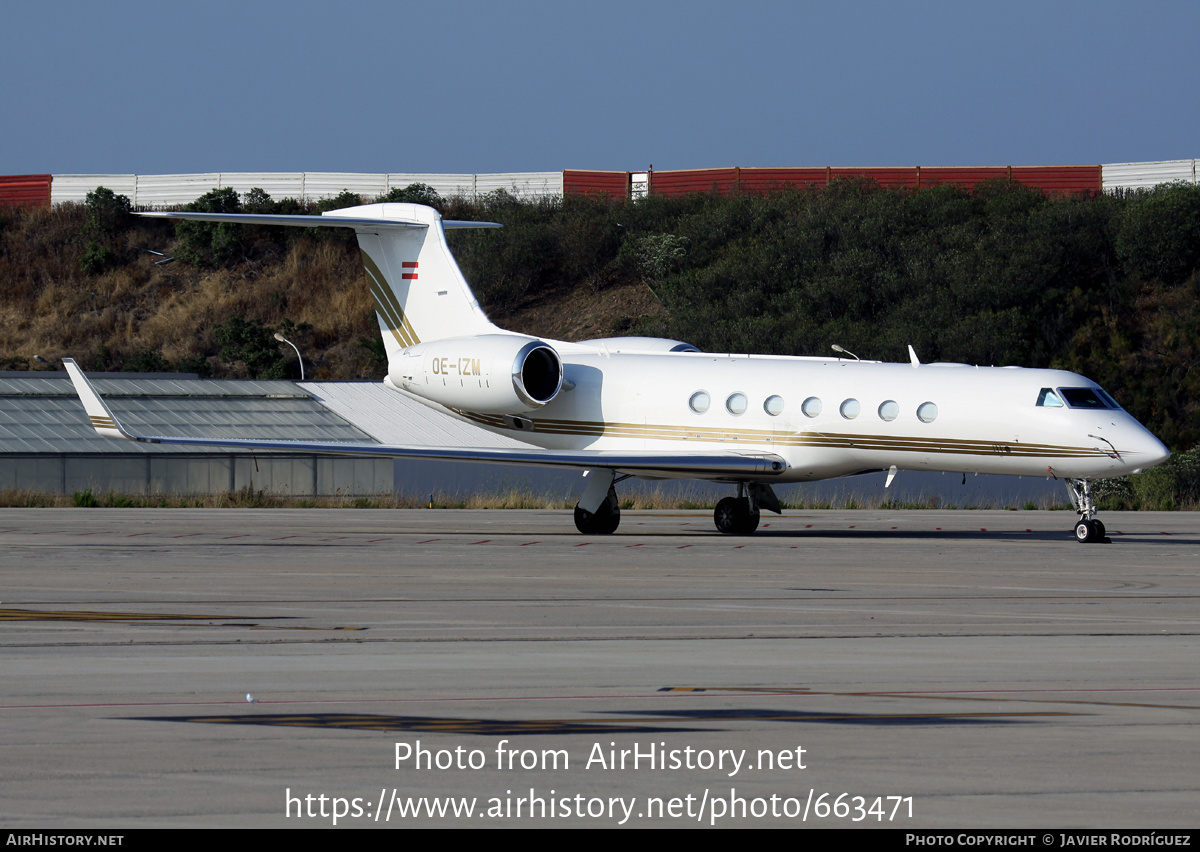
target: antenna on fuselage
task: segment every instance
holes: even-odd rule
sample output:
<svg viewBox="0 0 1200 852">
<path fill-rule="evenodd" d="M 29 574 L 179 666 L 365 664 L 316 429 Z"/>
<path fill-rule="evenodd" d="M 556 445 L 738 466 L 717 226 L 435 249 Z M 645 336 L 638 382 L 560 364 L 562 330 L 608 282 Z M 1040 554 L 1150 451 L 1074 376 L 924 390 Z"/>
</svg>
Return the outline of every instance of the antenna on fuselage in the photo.
<svg viewBox="0 0 1200 852">
<path fill-rule="evenodd" d="M 856 361 L 860 360 L 858 356 L 838 344 L 832 344 L 831 346 L 832 350 L 841 354 L 845 354 L 853 357 Z"/>
</svg>

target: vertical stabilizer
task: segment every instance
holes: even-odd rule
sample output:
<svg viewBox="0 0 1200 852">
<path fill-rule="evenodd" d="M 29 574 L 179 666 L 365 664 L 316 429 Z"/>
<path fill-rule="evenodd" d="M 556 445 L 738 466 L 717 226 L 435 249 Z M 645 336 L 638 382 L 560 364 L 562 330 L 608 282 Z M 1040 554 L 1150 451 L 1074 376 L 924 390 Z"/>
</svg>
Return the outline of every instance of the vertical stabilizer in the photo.
<svg viewBox="0 0 1200 852">
<path fill-rule="evenodd" d="M 445 222 L 436 210 L 422 205 L 398 203 L 382 203 L 331 211 L 323 215 L 327 219 L 344 218 L 352 220 L 368 277 L 389 362 L 402 350 L 419 343 L 449 338 L 495 333 L 499 330 L 487 319 L 449 250 L 445 236 L 445 227 L 495 227 L 491 223 Z M 395 228 L 384 223 L 395 220 Z"/>
</svg>

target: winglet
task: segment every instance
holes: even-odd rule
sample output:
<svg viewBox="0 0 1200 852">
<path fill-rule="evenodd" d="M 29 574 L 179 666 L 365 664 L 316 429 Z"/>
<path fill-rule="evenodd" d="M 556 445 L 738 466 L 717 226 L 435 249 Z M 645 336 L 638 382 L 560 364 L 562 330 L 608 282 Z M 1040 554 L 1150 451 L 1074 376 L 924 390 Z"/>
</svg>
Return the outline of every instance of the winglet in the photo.
<svg viewBox="0 0 1200 852">
<path fill-rule="evenodd" d="M 73 359 L 64 358 L 63 362 L 78 395 L 83 404 L 90 421 L 98 434 L 104 437 L 137 440 L 134 436 L 127 432 L 120 424 Z"/>
</svg>

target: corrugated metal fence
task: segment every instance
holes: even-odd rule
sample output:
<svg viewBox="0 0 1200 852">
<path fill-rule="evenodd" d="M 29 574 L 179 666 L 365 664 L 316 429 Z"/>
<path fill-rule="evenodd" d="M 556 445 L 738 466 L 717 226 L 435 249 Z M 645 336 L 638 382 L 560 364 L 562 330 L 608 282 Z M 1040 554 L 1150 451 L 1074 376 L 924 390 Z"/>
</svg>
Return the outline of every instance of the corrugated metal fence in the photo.
<svg viewBox="0 0 1200 852">
<path fill-rule="evenodd" d="M 850 168 L 836 167 L 812 168 L 732 168 L 656 171 L 649 174 L 649 194 L 676 196 L 699 192 L 726 194 L 738 192 L 763 192 L 791 187 L 823 188 L 835 178 L 867 177 L 884 187 L 925 188 L 941 184 L 955 184 L 971 189 L 982 181 L 995 178 L 1008 178 L 1053 195 L 1078 194 L 1090 195 L 1122 188 L 1146 188 L 1162 183 L 1180 181 L 1195 184 L 1200 176 L 1196 160 L 1104 165 L 1048 166 Z M 565 193 L 628 196 L 631 173 L 573 170 L 562 173 Z"/>
<path fill-rule="evenodd" d="M 524 199 L 560 197 L 565 194 L 592 194 L 623 198 L 645 195 L 645 181 L 651 194 L 674 196 L 697 192 L 763 192 L 786 187 L 825 187 L 834 178 L 869 177 L 884 187 L 922 188 L 951 182 L 969 189 L 988 178 L 1007 177 L 1051 194 L 1092 194 L 1120 189 L 1140 189 L 1171 182 L 1198 183 L 1200 161 L 1195 159 L 1082 166 L 910 167 L 898 168 L 733 168 L 656 171 L 648 173 L 576 170 L 549 172 L 481 174 L 359 173 L 208 173 L 165 175 L 28 175 L 0 177 L 0 204 L 43 206 L 52 203 L 81 202 L 99 185 L 127 196 L 138 207 L 179 207 L 216 188 L 231 187 L 240 193 L 259 187 L 275 198 L 322 199 L 349 190 L 369 200 L 414 183 L 428 184 L 443 197 L 475 198 L 500 189 Z"/>
<path fill-rule="evenodd" d="M 1108 164 L 1103 166 L 1103 190 L 1150 188 L 1159 184 L 1172 182 L 1197 183 L 1198 160 L 1173 160 L 1135 163 Z"/>
<path fill-rule="evenodd" d="M 51 175 L 18 175 L 0 177 L 0 205 L 19 206 L 48 206 L 51 202 Z"/>
<path fill-rule="evenodd" d="M 982 181 L 994 178 L 1009 178 L 1052 194 L 1096 194 L 1102 191 L 1102 165 L 1082 166 L 921 167 L 901 168 L 738 168 L 656 171 L 649 174 L 649 192 L 654 195 L 677 196 L 700 192 L 711 192 L 722 195 L 740 192 L 761 192 L 792 187 L 825 188 L 833 179 L 861 177 L 868 178 L 886 188 L 904 187 L 918 189 L 946 183 L 958 184 L 970 189 Z M 628 173 L 565 171 L 564 190 L 569 193 L 623 195 L 628 184 Z"/>
<path fill-rule="evenodd" d="M 556 197 L 563 195 L 563 172 L 479 174 L 254 173 L 239 172 L 162 175 L 54 175 L 49 194 L 51 203 L 83 202 L 87 194 L 101 185 L 129 198 L 136 207 L 178 206 L 189 203 L 210 190 L 230 187 L 242 194 L 255 187 L 266 190 L 274 199 L 288 198 L 317 199 L 335 196 L 346 190 L 359 194 L 368 200 L 415 183 L 426 183 L 444 197 L 460 196 L 472 198 L 500 189 L 522 198 Z"/>
</svg>

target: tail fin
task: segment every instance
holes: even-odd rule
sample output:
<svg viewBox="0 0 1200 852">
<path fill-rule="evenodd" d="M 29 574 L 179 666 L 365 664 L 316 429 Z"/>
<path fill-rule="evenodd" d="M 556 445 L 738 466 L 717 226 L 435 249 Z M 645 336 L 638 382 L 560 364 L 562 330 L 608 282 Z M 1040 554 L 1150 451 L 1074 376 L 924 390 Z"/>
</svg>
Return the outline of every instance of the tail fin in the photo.
<svg viewBox="0 0 1200 852">
<path fill-rule="evenodd" d="M 445 227 L 495 227 L 492 223 L 444 221 L 436 210 L 421 205 L 398 203 L 381 203 L 328 212 L 323 218 L 359 220 L 353 224 L 375 301 L 378 319 L 390 363 L 401 350 L 419 343 L 448 338 L 495 333 L 499 330 L 489 321 L 464 278 L 446 243 Z M 401 227 L 359 224 L 363 220 L 372 220 L 376 223 L 394 222 Z"/>
<path fill-rule="evenodd" d="M 152 217 L 279 226 L 354 228 L 369 278 L 389 363 L 403 350 L 424 341 L 494 333 L 500 331 L 488 320 L 457 265 L 446 242 L 445 228 L 499 227 L 497 223 L 443 220 L 439 212 L 427 206 L 405 203 L 379 203 L 329 211 L 322 215 L 230 214 L 191 212 L 145 212 L 138 215 Z"/>
</svg>

